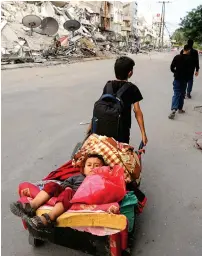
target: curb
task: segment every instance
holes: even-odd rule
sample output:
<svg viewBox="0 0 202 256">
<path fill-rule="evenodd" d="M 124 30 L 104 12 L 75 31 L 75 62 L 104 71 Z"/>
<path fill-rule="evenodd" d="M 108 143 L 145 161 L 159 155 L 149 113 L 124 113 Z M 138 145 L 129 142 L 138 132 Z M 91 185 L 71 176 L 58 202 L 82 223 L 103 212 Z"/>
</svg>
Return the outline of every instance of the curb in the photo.
<svg viewBox="0 0 202 256">
<path fill-rule="evenodd" d="M 10 70 L 24 68 L 44 67 L 48 67 L 55 66 L 63 64 L 71 64 L 75 63 L 91 61 L 98 60 L 103 60 L 116 58 L 116 56 L 112 56 L 108 57 L 104 56 L 106 57 L 94 57 L 88 58 L 74 59 L 70 59 L 66 61 L 67 60 L 59 61 L 53 61 L 47 62 L 49 61 L 42 63 L 29 63 L 15 64 L 1 65 L 1 70 Z"/>
</svg>

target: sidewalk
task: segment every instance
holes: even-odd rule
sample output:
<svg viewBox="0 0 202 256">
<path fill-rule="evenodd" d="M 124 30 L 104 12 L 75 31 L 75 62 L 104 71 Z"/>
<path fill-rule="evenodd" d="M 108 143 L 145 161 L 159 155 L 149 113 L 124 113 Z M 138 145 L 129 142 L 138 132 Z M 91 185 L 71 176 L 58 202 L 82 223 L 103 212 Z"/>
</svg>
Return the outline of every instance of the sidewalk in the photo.
<svg viewBox="0 0 202 256">
<path fill-rule="evenodd" d="M 55 61 L 55 60 L 50 61 L 46 61 L 43 63 L 31 63 L 13 64 L 1 65 L 1 70 L 8 70 L 24 68 L 44 67 L 54 66 L 64 64 L 71 64 L 77 62 L 84 62 L 98 60 L 112 59 L 116 57 L 117 56 L 107 56 L 109 57 L 103 56 L 105 57 L 96 57 L 86 58 L 68 59 L 67 61 L 61 60 Z"/>
</svg>

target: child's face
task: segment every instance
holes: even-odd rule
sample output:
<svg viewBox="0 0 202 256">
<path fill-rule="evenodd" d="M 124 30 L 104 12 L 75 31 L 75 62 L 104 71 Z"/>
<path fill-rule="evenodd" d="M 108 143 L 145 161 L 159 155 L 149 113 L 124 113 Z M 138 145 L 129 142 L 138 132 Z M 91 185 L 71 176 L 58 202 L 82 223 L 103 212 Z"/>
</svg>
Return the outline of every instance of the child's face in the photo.
<svg viewBox="0 0 202 256">
<path fill-rule="evenodd" d="M 95 157 L 90 157 L 92 158 L 88 158 L 86 161 L 84 169 L 84 175 L 90 175 L 92 174 L 92 170 L 95 168 L 103 166 L 103 163 L 99 158 Z"/>
</svg>

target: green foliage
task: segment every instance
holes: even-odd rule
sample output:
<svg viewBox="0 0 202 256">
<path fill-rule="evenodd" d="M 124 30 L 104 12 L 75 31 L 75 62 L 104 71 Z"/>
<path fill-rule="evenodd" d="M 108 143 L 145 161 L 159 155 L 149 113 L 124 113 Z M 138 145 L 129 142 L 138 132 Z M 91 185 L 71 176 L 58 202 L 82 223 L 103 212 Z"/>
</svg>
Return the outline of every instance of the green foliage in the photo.
<svg viewBox="0 0 202 256">
<path fill-rule="evenodd" d="M 182 20 L 181 18 L 181 28 L 180 28 L 183 32 L 185 37 L 188 39 L 193 39 L 195 42 L 202 43 L 202 5 L 201 5 L 194 9 L 187 14 Z"/>
<path fill-rule="evenodd" d="M 172 40 L 176 40 L 176 44 L 177 44 L 181 46 L 185 44 L 186 40 L 183 32 L 181 28 L 177 28 L 179 29 L 176 29 L 172 36 Z"/>
<path fill-rule="evenodd" d="M 202 44 L 194 43 L 194 46 L 193 47 L 198 50 L 202 50 Z"/>
</svg>

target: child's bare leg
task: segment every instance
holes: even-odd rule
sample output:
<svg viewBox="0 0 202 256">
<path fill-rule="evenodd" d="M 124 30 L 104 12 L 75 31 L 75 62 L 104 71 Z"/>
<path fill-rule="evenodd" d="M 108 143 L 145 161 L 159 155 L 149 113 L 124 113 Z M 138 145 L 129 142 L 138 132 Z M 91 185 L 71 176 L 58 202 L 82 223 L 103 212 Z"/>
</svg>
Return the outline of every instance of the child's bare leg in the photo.
<svg viewBox="0 0 202 256">
<path fill-rule="evenodd" d="M 70 201 L 72 198 L 74 194 L 74 192 L 71 188 L 64 190 L 59 196 L 56 204 L 53 208 L 50 213 L 46 214 L 44 214 L 41 216 L 36 216 L 33 218 L 29 218 L 27 219 L 28 225 L 32 226 L 34 228 L 39 229 L 44 227 L 43 226 L 48 226 L 53 224 L 50 223 L 53 222 L 63 213 L 68 209 L 72 206 L 71 205 Z M 44 225 L 41 227 L 41 224 Z"/>
<path fill-rule="evenodd" d="M 52 210 L 49 214 L 51 220 L 56 220 L 61 214 L 65 212 L 65 209 L 62 202 L 60 202 L 56 203 L 56 204 Z"/>
<path fill-rule="evenodd" d="M 37 209 L 51 198 L 49 194 L 43 190 L 41 190 L 37 195 L 30 203 L 31 207 L 36 210 Z"/>
<path fill-rule="evenodd" d="M 65 212 L 65 209 L 62 202 L 58 202 L 58 204 L 57 202 L 53 208 L 49 214 L 48 212 L 49 218 L 50 216 L 51 221 L 55 221 L 61 214 Z M 41 217 L 42 222 L 46 225 L 47 223 L 46 219 L 42 216 Z"/>
</svg>

